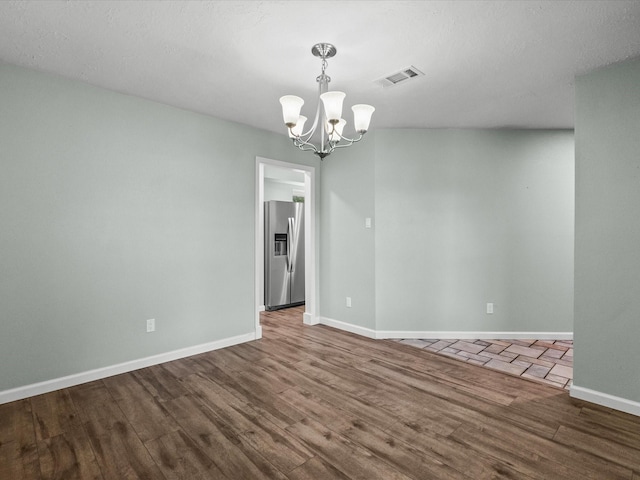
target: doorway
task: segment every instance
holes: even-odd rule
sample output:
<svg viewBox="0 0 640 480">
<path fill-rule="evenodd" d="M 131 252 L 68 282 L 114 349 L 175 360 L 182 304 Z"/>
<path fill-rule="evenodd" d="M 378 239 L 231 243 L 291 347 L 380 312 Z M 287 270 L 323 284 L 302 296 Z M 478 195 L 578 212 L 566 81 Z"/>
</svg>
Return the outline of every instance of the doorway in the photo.
<svg viewBox="0 0 640 480">
<path fill-rule="evenodd" d="M 260 313 L 265 310 L 264 293 L 264 204 L 266 191 L 279 183 L 283 185 L 289 185 L 297 196 L 304 195 L 305 248 L 305 310 L 303 316 L 303 323 L 310 325 L 319 324 L 319 317 L 317 309 L 317 284 L 316 225 L 316 208 L 315 167 L 284 162 L 256 156 L 256 194 L 255 219 L 255 339 L 262 338 L 262 329 L 260 323 Z"/>
</svg>

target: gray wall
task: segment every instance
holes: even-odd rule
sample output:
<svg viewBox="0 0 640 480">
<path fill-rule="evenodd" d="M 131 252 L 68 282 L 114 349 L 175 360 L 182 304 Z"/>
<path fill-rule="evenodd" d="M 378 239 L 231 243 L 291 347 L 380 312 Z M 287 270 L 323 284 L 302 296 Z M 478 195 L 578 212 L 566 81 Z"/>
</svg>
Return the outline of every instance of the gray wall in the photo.
<svg viewBox="0 0 640 480">
<path fill-rule="evenodd" d="M 287 161 L 320 162 L 293 149 L 285 135 L 277 135 L 17 67 L 0 65 L 0 257 L 0 391 L 7 389 L 247 333 L 254 332 L 254 241 L 255 155 Z M 145 319 L 156 318 L 157 332 L 145 334 Z"/>
<path fill-rule="evenodd" d="M 375 252 L 376 276 L 376 322 L 378 330 L 459 331 L 571 332 L 573 328 L 573 266 L 574 164 L 573 135 L 572 131 L 378 130 L 375 169 L 375 200 L 376 222 Z M 495 303 L 495 314 L 485 314 L 488 301 Z"/>
<path fill-rule="evenodd" d="M 377 130 L 359 146 L 330 155 L 322 164 L 321 314 L 325 317 L 381 331 L 573 332 L 574 139 L 572 131 L 397 130 Z M 364 217 L 372 216 L 374 229 L 364 229 Z M 486 315 L 486 302 L 495 303 L 495 314 Z M 352 296 L 353 308 L 345 308 L 345 296 Z"/>
<path fill-rule="evenodd" d="M 374 178 L 375 132 L 368 134 L 357 146 L 337 151 L 322 162 L 321 198 L 320 284 L 321 316 L 370 329 L 375 329 L 375 259 L 374 244 L 375 228 L 365 228 L 365 218 L 374 218 Z M 346 296 L 352 297 L 352 308 L 346 308 Z"/>
<path fill-rule="evenodd" d="M 576 86 L 576 201 L 575 278 L 575 358 L 574 385 L 640 402 L 640 351 L 637 344 L 640 334 L 640 59 L 599 70 L 577 78 Z"/>
<path fill-rule="evenodd" d="M 265 178 L 264 183 L 264 200 L 267 201 L 274 200 L 291 202 L 293 198 L 293 194 L 294 190 L 300 190 L 304 191 L 304 185 L 301 186 L 288 184 L 268 178 Z"/>
</svg>

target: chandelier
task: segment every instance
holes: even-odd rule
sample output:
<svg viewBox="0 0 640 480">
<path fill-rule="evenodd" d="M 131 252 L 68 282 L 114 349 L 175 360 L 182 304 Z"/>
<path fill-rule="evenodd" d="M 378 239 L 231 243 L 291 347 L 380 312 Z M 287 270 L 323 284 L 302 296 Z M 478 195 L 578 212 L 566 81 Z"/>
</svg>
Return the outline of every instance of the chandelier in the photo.
<svg viewBox="0 0 640 480">
<path fill-rule="evenodd" d="M 293 95 L 286 95 L 280 98 L 283 111 L 283 118 L 293 145 L 304 151 L 311 151 L 322 159 L 329 155 L 337 148 L 347 147 L 361 140 L 368 129 L 371 118 L 375 108 L 369 105 L 360 104 L 352 106 L 354 117 L 354 126 L 357 134 L 356 138 L 348 138 L 342 135 L 346 121 L 342 118 L 342 106 L 345 96 L 345 92 L 335 91 L 328 91 L 328 85 L 331 80 L 325 72 L 327 65 L 327 59 L 336 55 L 337 51 L 333 44 L 319 43 L 312 47 L 313 55 L 322 59 L 322 68 L 321 73 L 316 79 L 319 85 L 319 97 L 314 122 L 310 129 L 305 132 L 304 127 L 307 117 L 300 114 L 304 99 Z M 314 139 L 319 143 L 315 144 L 311 141 L 317 130 L 319 138 Z"/>
</svg>

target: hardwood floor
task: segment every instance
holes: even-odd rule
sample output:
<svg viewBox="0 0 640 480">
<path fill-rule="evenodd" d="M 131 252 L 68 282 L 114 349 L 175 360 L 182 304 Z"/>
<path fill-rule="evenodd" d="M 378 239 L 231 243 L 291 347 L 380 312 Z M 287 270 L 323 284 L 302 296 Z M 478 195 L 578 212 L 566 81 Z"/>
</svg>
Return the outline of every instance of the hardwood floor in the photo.
<svg viewBox="0 0 640 480">
<path fill-rule="evenodd" d="M 41 479 L 230 479 L 279 479 L 302 480 L 343 479 L 613 479 L 640 480 L 640 418 L 569 398 L 568 392 L 444 357 L 392 341 L 375 341 L 322 326 L 302 326 L 300 308 L 263 314 L 263 339 L 0 406 L 0 480 Z"/>
</svg>

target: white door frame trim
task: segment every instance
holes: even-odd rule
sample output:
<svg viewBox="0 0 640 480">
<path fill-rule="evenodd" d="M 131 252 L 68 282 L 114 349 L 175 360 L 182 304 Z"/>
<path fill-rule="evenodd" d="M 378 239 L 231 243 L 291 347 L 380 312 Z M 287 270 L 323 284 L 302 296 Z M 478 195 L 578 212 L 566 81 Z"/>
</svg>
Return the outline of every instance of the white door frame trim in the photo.
<svg viewBox="0 0 640 480">
<path fill-rule="evenodd" d="M 271 165 L 299 171 L 304 174 L 305 206 L 305 310 L 303 318 L 305 324 L 314 325 L 319 323 L 319 318 L 316 282 L 318 269 L 316 251 L 316 192 L 315 183 L 316 167 L 296 164 L 266 158 L 257 156 L 256 161 L 256 191 L 255 218 L 255 339 L 262 338 L 262 329 L 260 323 L 260 312 L 264 311 L 264 188 L 264 165 Z"/>
</svg>

